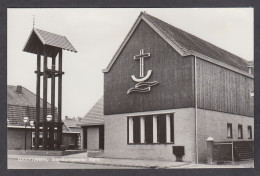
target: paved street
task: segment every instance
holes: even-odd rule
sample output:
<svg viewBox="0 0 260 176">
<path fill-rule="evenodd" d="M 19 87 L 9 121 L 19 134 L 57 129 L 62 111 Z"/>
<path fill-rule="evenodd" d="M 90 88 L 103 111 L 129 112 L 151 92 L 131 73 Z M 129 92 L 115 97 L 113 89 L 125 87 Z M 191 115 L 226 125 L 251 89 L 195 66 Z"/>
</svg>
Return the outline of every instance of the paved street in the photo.
<svg viewBox="0 0 260 176">
<path fill-rule="evenodd" d="M 86 164 L 71 163 L 57 162 L 22 162 L 17 160 L 19 159 L 8 159 L 8 169 L 140 169 L 140 167 L 137 168 L 133 167 L 129 167 L 111 166 L 102 165 Z"/>
<path fill-rule="evenodd" d="M 91 158 L 87 157 L 87 152 L 83 152 L 85 153 L 81 153 L 63 156 L 50 156 L 28 155 L 20 155 L 8 154 L 8 169 L 142 169 L 146 168 L 169 169 L 173 169 L 196 168 L 254 168 L 254 160 L 239 162 L 232 163 L 219 165 L 213 164 L 214 165 L 206 164 L 197 164 L 182 162 L 157 161 L 153 160 L 140 160 L 126 159 L 104 158 Z"/>
</svg>

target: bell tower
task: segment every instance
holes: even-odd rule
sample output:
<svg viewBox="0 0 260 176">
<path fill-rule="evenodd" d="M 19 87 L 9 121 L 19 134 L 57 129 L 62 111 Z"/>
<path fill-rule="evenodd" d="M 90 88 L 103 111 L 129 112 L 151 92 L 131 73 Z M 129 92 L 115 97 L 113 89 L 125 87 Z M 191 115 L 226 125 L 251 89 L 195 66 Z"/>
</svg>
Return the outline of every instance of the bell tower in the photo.
<svg viewBox="0 0 260 176">
<path fill-rule="evenodd" d="M 62 62 L 63 56 L 62 54 L 63 50 L 69 50 L 67 51 L 78 52 L 76 50 L 68 40 L 65 36 L 63 36 L 44 31 L 39 29 L 33 28 L 33 29 L 25 45 L 23 51 L 38 55 L 37 56 L 37 70 L 35 71 L 37 79 L 36 80 L 36 107 L 35 130 L 35 143 L 34 145 L 36 150 L 40 149 L 47 150 L 59 150 L 62 142 L 62 127 L 63 123 L 61 118 L 62 116 L 62 77 L 64 73 L 62 70 Z M 48 84 L 48 79 L 51 79 L 51 107 L 49 112 L 47 106 Z M 55 100 L 56 94 L 55 90 L 56 78 L 58 79 L 58 107 L 56 110 L 55 104 Z M 41 102 L 40 94 L 41 90 L 41 77 L 43 77 L 43 83 L 42 87 L 43 91 L 43 101 Z M 43 68 L 41 71 L 41 61 L 43 58 Z M 51 62 L 51 68 L 48 68 L 48 62 Z M 56 56 L 57 58 L 57 64 L 56 62 Z M 58 68 L 56 70 L 56 64 Z"/>
</svg>

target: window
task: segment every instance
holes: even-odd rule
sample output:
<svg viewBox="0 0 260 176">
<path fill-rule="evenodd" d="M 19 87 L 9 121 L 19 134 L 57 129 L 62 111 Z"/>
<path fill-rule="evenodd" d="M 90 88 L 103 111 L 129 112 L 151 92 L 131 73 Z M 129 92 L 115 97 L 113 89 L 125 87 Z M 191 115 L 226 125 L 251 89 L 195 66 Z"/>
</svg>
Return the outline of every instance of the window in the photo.
<svg viewBox="0 0 260 176">
<path fill-rule="evenodd" d="M 227 138 L 232 138 L 233 137 L 232 134 L 232 124 L 231 123 L 227 123 Z"/>
<path fill-rule="evenodd" d="M 154 143 L 153 142 L 153 134 L 156 132 L 153 132 L 153 116 L 146 116 L 145 119 L 145 143 L 150 144 Z"/>
<path fill-rule="evenodd" d="M 243 138 L 243 132 L 242 125 L 239 124 L 238 127 L 238 138 L 241 139 Z"/>
<path fill-rule="evenodd" d="M 248 126 L 248 139 L 252 139 L 252 127 L 250 126 Z"/>
<path fill-rule="evenodd" d="M 78 136 L 78 141 L 77 142 L 78 146 L 81 146 L 81 133 L 79 133 Z"/>
<path fill-rule="evenodd" d="M 145 143 L 145 118 L 144 117 L 140 117 L 140 141 L 141 143 Z"/>
<path fill-rule="evenodd" d="M 158 142 L 157 139 L 157 116 L 155 115 L 151 118 L 153 118 L 152 124 L 153 128 L 152 131 L 153 135 L 152 136 L 153 142 L 151 143 L 157 143 Z"/>
<path fill-rule="evenodd" d="M 134 118 L 130 117 L 128 119 L 128 143 L 133 143 L 133 119 Z"/>
<path fill-rule="evenodd" d="M 131 144 L 152 144 L 159 143 L 163 144 L 168 143 L 173 143 L 174 141 L 174 124 L 173 114 L 160 114 L 156 115 L 152 115 L 140 116 L 128 117 L 127 123 L 128 137 L 128 143 Z"/>
<path fill-rule="evenodd" d="M 39 147 L 42 147 L 43 143 L 43 132 L 39 132 Z M 35 132 L 32 132 L 32 147 L 36 146 L 35 145 Z"/>
</svg>

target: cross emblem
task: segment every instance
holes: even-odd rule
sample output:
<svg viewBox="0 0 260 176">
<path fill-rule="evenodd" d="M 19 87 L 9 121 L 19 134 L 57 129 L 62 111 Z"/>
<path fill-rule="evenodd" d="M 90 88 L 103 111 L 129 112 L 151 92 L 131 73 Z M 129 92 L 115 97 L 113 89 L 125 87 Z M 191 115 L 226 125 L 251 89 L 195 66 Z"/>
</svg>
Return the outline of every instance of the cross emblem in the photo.
<svg viewBox="0 0 260 176">
<path fill-rule="evenodd" d="M 156 81 L 150 82 L 146 82 L 150 77 L 152 73 L 152 70 L 148 70 L 146 75 L 144 77 L 144 59 L 150 57 L 150 53 L 144 53 L 144 50 L 142 49 L 140 49 L 140 54 L 135 56 L 134 55 L 134 59 L 139 59 L 140 61 L 140 78 L 136 78 L 135 75 L 131 75 L 132 80 L 138 83 L 134 86 L 135 87 L 129 89 L 127 92 L 127 94 L 130 94 L 132 92 L 149 92 L 153 86 L 157 85 L 159 83 Z"/>
<path fill-rule="evenodd" d="M 134 59 L 140 59 L 140 76 L 141 78 L 144 77 L 144 58 L 146 58 L 150 57 L 150 53 L 144 53 L 144 50 L 142 49 L 140 49 L 140 55 L 138 55 L 134 56 Z"/>
</svg>

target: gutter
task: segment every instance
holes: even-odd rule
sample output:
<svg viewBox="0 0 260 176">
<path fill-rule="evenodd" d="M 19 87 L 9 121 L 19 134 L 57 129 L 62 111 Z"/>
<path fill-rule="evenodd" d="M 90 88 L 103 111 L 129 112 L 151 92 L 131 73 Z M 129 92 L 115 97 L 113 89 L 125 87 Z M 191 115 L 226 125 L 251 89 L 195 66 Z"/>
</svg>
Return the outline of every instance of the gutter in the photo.
<svg viewBox="0 0 260 176">
<path fill-rule="evenodd" d="M 194 81 L 195 97 L 195 144 L 196 160 L 196 164 L 198 164 L 198 143 L 197 138 L 198 140 L 197 129 L 197 58 L 195 55 L 194 64 Z"/>
</svg>

